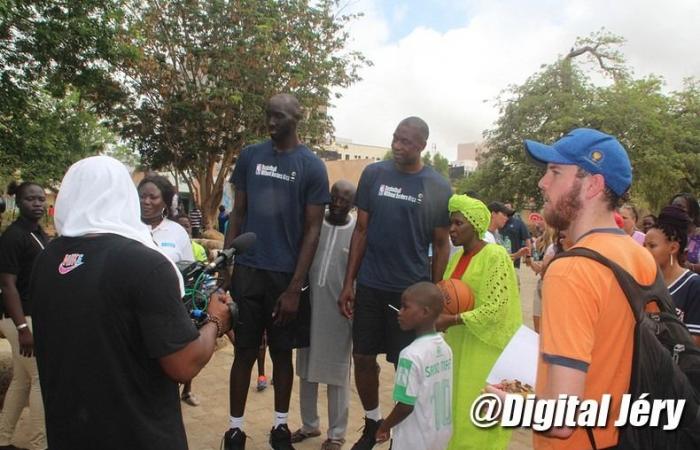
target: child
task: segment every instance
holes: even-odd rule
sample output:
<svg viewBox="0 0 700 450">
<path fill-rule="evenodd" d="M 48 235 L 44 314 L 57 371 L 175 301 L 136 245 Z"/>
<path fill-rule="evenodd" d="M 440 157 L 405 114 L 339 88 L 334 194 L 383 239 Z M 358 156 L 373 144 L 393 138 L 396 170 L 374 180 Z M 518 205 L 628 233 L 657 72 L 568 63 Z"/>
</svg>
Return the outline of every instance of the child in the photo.
<svg viewBox="0 0 700 450">
<path fill-rule="evenodd" d="M 434 284 L 427 282 L 419 282 L 406 289 L 401 297 L 401 309 L 398 314 L 398 322 L 402 330 L 414 330 L 416 334 L 415 340 L 400 352 L 392 398 L 397 402 L 393 410 L 380 426 L 376 434 L 378 444 L 389 439 L 391 427 L 396 427 L 393 434 L 392 447 L 398 450 L 441 450 L 446 448 L 452 432 L 451 408 L 452 388 L 452 352 L 440 334 L 436 333 L 435 322 L 442 310 L 442 296 L 439 290 Z"/>
</svg>

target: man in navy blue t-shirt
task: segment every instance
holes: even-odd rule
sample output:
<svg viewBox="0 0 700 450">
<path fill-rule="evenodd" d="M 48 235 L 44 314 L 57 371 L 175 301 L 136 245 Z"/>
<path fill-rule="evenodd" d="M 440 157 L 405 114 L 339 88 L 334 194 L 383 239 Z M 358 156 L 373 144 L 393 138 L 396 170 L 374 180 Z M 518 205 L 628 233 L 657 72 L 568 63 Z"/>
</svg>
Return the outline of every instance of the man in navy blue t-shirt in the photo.
<svg viewBox="0 0 700 450">
<path fill-rule="evenodd" d="M 429 132 L 427 124 L 420 118 L 410 117 L 400 122 L 394 133 L 392 143 L 393 160 L 374 163 L 367 167 L 361 175 L 356 196 L 358 211 L 356 226 L 353 233 L 344 285 L 339 301 L 341 312 L 348 317 L 353 317 L 353 357 L 355 365 L 355 381 L 365 412 L 365 426 L 362 437 L 351 449 L 355 450 L 370 449 L 375 445 L 375 434 L 382 420 L 378 400 L 378 373 L 376 359 L 377 354 L 386 353 L 388 360 L 396 364 L 398 355 L 414 338 L 412 333 L 401 331 L 398 325 L 396 311 L 389 307 L 400 308 L 401 293 L 409 286 L 419 281 L 442 279 L 449 255 L 449 215 L 447 207 L 451 189 L 446 179 L 429 167 L 422 164 L 420 154 L 425 147 Z M 433 261 L 431 267 L 428 258 L 428 246 L 433 243 Z"/>
<path fill-rule="evenodd" d="M 235 354 L 230 377 L 230 428 L 224 435 L 225 450 L 244 449 L 246 438 L 243 428 L 243 419 L 252 366 L 256 360 L 263 333 L 267 336 L 274 371 L 275 407 L 274 425 L 270 435 L 270 446 L 274 449 L 291 449 L 291 435 L 286 423 L 293 381 L 292 349 L 308 346 L 310 317 L 307 274 L 317 248 L 326 203 L 330 200 L 327 174 L 324 163 L 298 140 L 297 124 L 301 117 L 301 108 L 296 98 L 288 94 L 278 94 L 269 99 L 266 109 L 266 118 L 271 140 L 245 148 L 241 153 L 231 178 L 235 191 L 234 203 L 224 248 L 229 247 L 234 238 L 244 232 L 255 232 L 258 238 L 252 249 L 236 258 L 231 285 L 231 294 L 239 306 L 240 319 L 235 328 Z"/>
</svg>

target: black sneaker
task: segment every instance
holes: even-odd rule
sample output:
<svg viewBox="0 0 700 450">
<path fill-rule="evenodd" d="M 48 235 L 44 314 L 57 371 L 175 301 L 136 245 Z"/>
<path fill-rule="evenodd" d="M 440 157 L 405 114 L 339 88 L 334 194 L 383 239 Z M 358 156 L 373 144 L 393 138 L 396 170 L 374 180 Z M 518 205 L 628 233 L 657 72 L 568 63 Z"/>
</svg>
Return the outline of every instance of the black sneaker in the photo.
<svg viewBox="0 0 700 450">
<path fill-rule="evenodd" d="M 375 446 L 376 442 L 376 433 L 383 421 L 383 419 L 376 421 L 365 417 L 365 422 L 364 429 L 362 435 L 358 441 L 354 444 L 351 450 L 371 450 Z"/>
<path fill-rule="evenodd" d="M 247 439 L 246 435 L 243 431 L 238 428 L 230 429 L 225 432 L 223 439 L 223 450 L 245 450 L 245 444 Z"/>
<path fill-rule="evenodd" d="M 271 429 L 269 441 L 270 448 L 273 450 L 295 450 L 291 443 L 291 432 L 286 424 L 282 424 Z"/>
</svg>

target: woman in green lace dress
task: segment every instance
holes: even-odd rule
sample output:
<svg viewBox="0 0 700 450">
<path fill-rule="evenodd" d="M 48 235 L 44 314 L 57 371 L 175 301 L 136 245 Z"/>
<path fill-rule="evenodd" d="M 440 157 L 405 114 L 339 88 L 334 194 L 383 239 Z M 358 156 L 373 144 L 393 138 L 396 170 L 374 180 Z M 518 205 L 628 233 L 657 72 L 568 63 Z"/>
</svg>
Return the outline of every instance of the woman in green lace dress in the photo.
<svg viewBox="0 0 700 450">
<path fill-rule="evenodd" d="M 447 205 L 451 214 L 450 235 L 453 245 L 463 247 L 450 259 L 443 278 L 456 278 L 468 284 L 474 293 L 475 301 L 474 309 L 458 315 L 441 315 L 437 327 L 446 329 L 445 339 L 453 351 L 454 379 L 452 402 L 453 434 L 448 449 L 453 450 L 460 449 L 506 449 L 512 430 L 496 426 L 486 429 L 475 427 L 470 420 L 471 405 L 486 384 L 486 378 L 499 355 L 522 322 L 522 317 L 517 280 L 512 261 L 504 248 L 496 244 L 488 244 L 482 240 L 490 221 L 491 214 L 483 203 L 466 195 L 453 195 Z"/>
</svg>

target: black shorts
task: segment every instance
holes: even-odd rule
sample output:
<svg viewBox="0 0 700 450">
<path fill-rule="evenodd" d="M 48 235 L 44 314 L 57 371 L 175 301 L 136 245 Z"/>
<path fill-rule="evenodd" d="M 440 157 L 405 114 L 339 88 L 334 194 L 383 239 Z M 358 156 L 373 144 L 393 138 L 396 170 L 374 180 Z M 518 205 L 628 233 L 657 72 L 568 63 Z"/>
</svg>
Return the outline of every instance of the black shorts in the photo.
<svg viewBox="0 0 700 450">
<path fill-rule="evenodd" d="M 357 284 L 356 291 L 353 318 L 353 353 L 361 355 L 375 355 L 385 353 L 387 361 L 397 364 L 400 351 L 411 343 L 415 337 L 415 333 L 411 331 L 404 331 L 400 329 L 397 319 L 397 312 L 387 306 L 391 304 L 400 310 L 401 304 L 401 292 L 386 291 Z"/>
<path fill-rule="evenodd" d="M 231 285 L 231 295 L 239 308 L 239 322 L 234 326 L 235 340 L 235 346 L 239 348 L 258 348 L 261 344 L 264 332 L 266 333 L 267 343 L 271 350 L 289 350 L 296 348 L 308 347 L 310 332 L 310 311 L 309 288 L 302 292 L 300 296 L 298 313 L 296 319 L 283 326 L 278 326 L 273 323 L 272 315 L 278 299 L 288 286 L 293 275 L 289 273 L 276 272 L 237 265 L 234 268 Z"/>
</svg>

